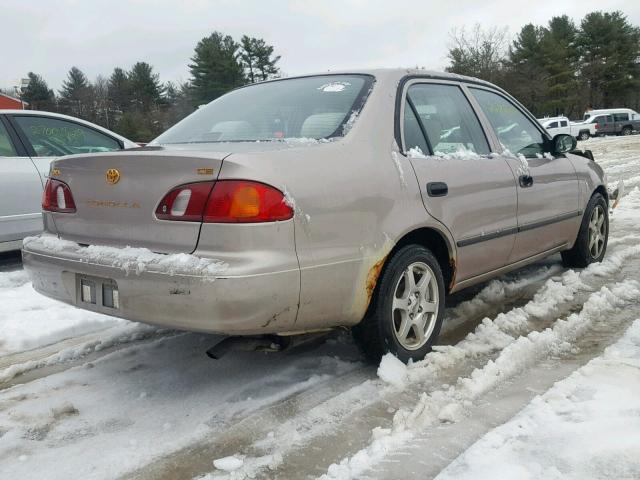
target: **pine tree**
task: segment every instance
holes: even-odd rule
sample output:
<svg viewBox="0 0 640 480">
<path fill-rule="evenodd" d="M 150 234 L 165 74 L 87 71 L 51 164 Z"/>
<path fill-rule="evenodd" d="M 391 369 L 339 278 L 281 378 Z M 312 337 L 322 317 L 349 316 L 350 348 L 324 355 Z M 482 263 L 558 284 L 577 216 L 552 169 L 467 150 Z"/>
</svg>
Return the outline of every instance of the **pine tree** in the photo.
<svg viewBox="0 0 640 480">
<path fill-rule="evenodd" d="M 540 107 L 543 114 L 553 116 L 558 115 L 579 116 L 585 105 L 580 105 L 581 89 L 577 77 L 578 56 L 575 47 L 575 41 L 577 33 L 577 29 L 567 15 L 557 17 L 553 17 L 543 31 L 540 43 L 540 50 L 542 67 L 546 74 L 546 91 L 545 100 Z"/>
<path fill-rule="evenodd" d="M 60 103 L 63 110 L 73 115 L 83 118 L 87 117 L 89 112 L 92 107 L 92 88 L 84 73 L 74 65 L 68 73 L 67 80 L 63 82 L 63 85 L 60 91 Z"/>
<path fill-rule="evenodd" d="M 254 83 L 256 82 L 257 68 L 257 58 L 255 48 L 255 39 L 251 38 L 244 34 L 241 39 L 240 46 L 241 48 L 239 58 L 245 70 L 245 73 L 249 82 Z"/>
<path fill-rule="evenodd" d="M 153 72 L 153 68 L 147 62 L 137 62 L 132 68 L 127 77 L 130 96 L 133 104 L 133 109 L 138 111 L 147 112 L 154 108 L 159 106 L 162 101 L 162 96 L 164 89 L 159 80 L 159 75 Z"/>
<path fill-rule="evenodd" d="M 208 103 L 232 89 L 245 84 L 245 78 L 243 67 L 239 59 L 239 45 L 229 36 L 225 36 L 219 32 L 214 32 L 209 36 L 202 39 L 196 46 L 192 62 L 189 66 L 192 77 L 191 82 L 194 104 Z"/>
<path fill-rule="evenodd" d="M 51 110 L 55 109 L 55 96 L 53 90 L 50 90 L 45 80 L 39 75 L 32 72 L 28 73 L 29 82 L 27 86 L 21 94 L 21 99 L 29 104 L 29 108 L 33 110 Z"/>
<path fill-rule="evenodd" d="M 129 109 L 131 104 L 130 102 L 131 96 L 129 82 L 127 75 L 122 68 L 116 67 L 109 78 L 108 87 L 109 97 L 115 109 L 121 112 L 123 112 Z"/>
<path fill-rule="evenodd" d="M 546 98 L 547 86 L 547 75 L 544 69 L 544 65 L 542 49 L 542 39 L 545 31 L 540 27 L 532 24 L 526 24 L 520 31 L 513 42 L 509 50 L 509 58 L 507 64 L 507 73 L 504 87 L 527 107 L 530 111 L 536 115 L 542 114 L 541 102 Z"/>
<path fill-rule="evenodd" d="M 610 13 L 594 12 L 585 16 L 581 23 L 581 30 L 577 37 L 577 44 L 581 57 L 581 67 L 580 72 L 588 84 L 590 105 L 594 107 L 607 108 L 621 106 L 637 97 L 637 91 L 640 87 L 640 29 L 630 24 L 622 12 L 616 11 Z"/>
<path fill-rule="evenodd" d="M 274 47 L 267 44 L 263 39 L 253 38 L 243 35 L 240 45 L 241 49 L 239 58 L 245 70 L 249 82 L 254 83 L 258 81 L 263 81 L 272 78 L 276 78 L 279 74 L 279 69 L 276 65 L 282 56 L 273 56 Z"/>
</svg>

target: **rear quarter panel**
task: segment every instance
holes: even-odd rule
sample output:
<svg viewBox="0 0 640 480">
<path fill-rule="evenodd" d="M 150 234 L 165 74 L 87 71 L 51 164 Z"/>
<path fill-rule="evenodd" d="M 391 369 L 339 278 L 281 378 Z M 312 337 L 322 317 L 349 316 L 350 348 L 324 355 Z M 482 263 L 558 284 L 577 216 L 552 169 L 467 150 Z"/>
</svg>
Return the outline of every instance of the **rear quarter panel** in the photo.
<svg viewBox="0 0 640 480">
<path fill-rule="evenodd" d="M 384 260 L 399 239 L 414 228 L 435 224 L 423 207 L 418 184 L 408 159 L 400 155 L 391 155 L 396 146 L 393 134 L 396 80 L 388 81 L 378 78 L 371 94 L 357 121 L 346 137 L 332 142 L 297 145 L 276 152 L 235 154 L 225 159 L 219 178 L 247 178 L 263 181 L 284 191 L 294 207 L 295 246 L 300 267 L 300 295 L 298 317 L 295 326 L 290 330 L 302 331 L 341 325 L 357 324 L 364 315 Z"/>
</svg>

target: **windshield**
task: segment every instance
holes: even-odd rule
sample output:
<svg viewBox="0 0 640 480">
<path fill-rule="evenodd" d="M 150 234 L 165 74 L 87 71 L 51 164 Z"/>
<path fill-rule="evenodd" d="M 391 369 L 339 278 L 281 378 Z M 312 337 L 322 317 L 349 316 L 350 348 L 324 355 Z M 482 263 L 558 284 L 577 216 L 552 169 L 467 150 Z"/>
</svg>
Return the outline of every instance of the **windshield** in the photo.
<svg viewBox="0 0 640 480">
<path fill-rule="evenodd" d="M 362 107 L 373 81 L 373 77 L 362 75 L 326 75 L 282 80 L 253 85 L 235 90 L 213 101 L 195 112 L 155 139 L 152 143 L 162 144 L 281 140 L 291 138 L 323 139 L 344 135 Z"/>
</svg>

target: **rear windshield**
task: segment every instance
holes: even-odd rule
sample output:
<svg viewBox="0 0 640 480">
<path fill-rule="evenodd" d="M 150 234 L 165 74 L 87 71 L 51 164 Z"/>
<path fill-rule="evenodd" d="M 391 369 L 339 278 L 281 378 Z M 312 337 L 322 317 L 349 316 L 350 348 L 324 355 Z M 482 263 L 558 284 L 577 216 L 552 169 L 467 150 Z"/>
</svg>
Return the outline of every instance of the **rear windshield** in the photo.
<svg viewBox="0 0 640 480">
<path fill-rule="evenodd" d="M 244 141 L 266 141 L 299 138 L 322 139 L 343 136 L 348 130 L 365 101 L 373 81 L 373 77 L 362 75 L 329 75 L 281 80 L 253 85 L 235 90 L 202 107 L 151 142 L 157 144 L 200 143 Z"/>
</svg>

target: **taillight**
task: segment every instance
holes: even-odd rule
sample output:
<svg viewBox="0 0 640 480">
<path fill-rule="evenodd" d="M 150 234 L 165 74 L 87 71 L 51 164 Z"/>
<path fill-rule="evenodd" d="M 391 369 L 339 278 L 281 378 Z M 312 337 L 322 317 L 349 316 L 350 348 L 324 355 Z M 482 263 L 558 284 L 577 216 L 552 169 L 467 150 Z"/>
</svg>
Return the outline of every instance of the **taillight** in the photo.
<svg viewBox="0 0 640 480">
<path fill-rule="evenodd" d="M 190 184 L 182 185 L 171 190 L 161 201 L 156 210 L 156 218 L 163 220 L 174 220 L 196 222 L 201 222 L 204 210 L 212 188 L 215 182 L 200 182 Z"/>
<path fill-rule="evenodd" d="M 598 130 L 599 128 L 599 124 L 597 123 L 595 123 L 595 129 Z"/>
<path fill-rule="evenodd" d="M 156 210 L 156 217 L 162 220 L 185 221 L 193 221 L 209 223 L 254 223 L 287 220 L 293 217 L 294 211 L 285 201 L 283 193 L 271 186 L 258 182 L 243 180 L 221 180 L 216 182 L 205 182 L 188 184 L 177 187 L 170 191 L 162 200 Z"/>
<path fill-rule="evenodd" d="M 72 213 L 76 212 L 76 206 L 69 186 L 64 182 L 54 179 L 48 178 L 43 194 L 42 201 L 42 210 L 47 211 L 61 213 Z"/>
<path fill-rule="evenodd" d="M 286 203 L 283 193 L 271 186 L 257 182 L 242 180 L 223 180 L 217 182 L 214 187 L 202 219 L 206 223 L 242 223 L 267 222 L 287 220 L 293 217 L 293 209 Z"/>
</svg>

